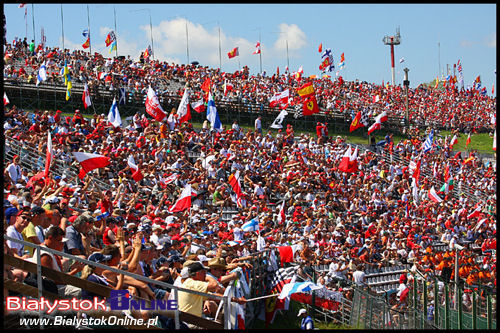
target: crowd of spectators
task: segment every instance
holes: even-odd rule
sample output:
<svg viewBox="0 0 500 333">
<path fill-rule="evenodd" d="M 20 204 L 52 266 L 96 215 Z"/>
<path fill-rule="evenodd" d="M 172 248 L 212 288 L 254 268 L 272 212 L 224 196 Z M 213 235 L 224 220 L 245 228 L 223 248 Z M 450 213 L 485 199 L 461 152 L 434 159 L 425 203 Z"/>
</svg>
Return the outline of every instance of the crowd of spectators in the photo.
<svg viewBox="0 0 500 333">
<path fill-rule="evenodd" d="M 138 60 L 131 59 L 130 56 L 107 58 L 98 53 L 91 55 L 87 52 L 76 50 L 62 50 L 57 47 L 39 46 L 33 51 L 20 40 L 6 45 L 5 54 L 4 78 L 16 78 L 25 82 L 36 83 L 36 74 L 41 64 L 45 62 L 47 68 L 48 82 L 61 84 L 65 81 L 60 73 L 66 60 L 74 82 L 87 82 L 93 95 L 99 95 L 100 89 L 113 90 L 124 87 L 132 98 L 143 99 L 150 84 L 160 95 L 182 97 L 184 84 L 168 85 L 174 79 L 182 83 L 188 83 L 192 93 L 192 99 L 201 98 L 204 93 L 201 87 L 209 77 L 212 87 L 215 102 L 237 102 L 244 105 L 257 105 L 263 108 L 269 105 L 269 99 L 276 93 L 290 89 L 290 106 L 301 104 L 301 98 L 295 91 L 306 82 L 311 81 L 314 85 L 316 97 L 321 110 L 325 113 L 343 115 L 352 118 L 358 110 L 364 110 L 374 116 L 384 110 L 392 117 L 404 118 L 406 107 L 406 96 L 404 87 L 370 83 L 358 80 L 348 82 L 339 77 L 333 81 L 329 78 L 312 78 L 302 77 L 297 80 L 297 75 L 286 71 L 282 73 L 251 75 L 248 67 L 244 66 L 240 71 L 229 73 L 206 66 L 176 64 L 142 57 Z M 422 84 L 408 91 L 409 116 L 412 123 L 421 126 L 433 125 L 440 128 L 458 129 L 462 132 L 492 132 L 496 123 L 496 98 L 482 94 L 473 87 L 460 90 L 457 85 L 443 89 L 437 89 Z M 22 63 L 18 68 L 13 64 L 17 61 Z"/>
<path fill-rule="evenodd" d="M 452 154 L 444 139 L 438 139 L 430 152 L 422 154 L 422 145 L 427 133 L 394 144 L 389 137 L 385 149 L 407 161 L 421 160 L 422 166 L 432 166 L 435 179 L 442 180 L 448 166 L 456 187 L 469 186 L 487 195 L 488 199 L 477 204 L 465 196 L 456 196 L 436 190 L 443 200 L 440 204 L 429 199 L 431 179 L 422 174 L 415 187 L 411 170 L 400 162 L 387 163 L 369 150 L 358 155 L 358 171 L 347 173 L 338 169 L 346 148 L 345 138 L 324 136 L 321 140 L 309 134 L 296 136 L 291 125 L 273 137 L 271 131 L 243 130 L 238 126 L 219 132 L 204 128 L 195 131 L 190 123 L 176 124 L 173 129 L 142 114 L 121 127 L 113 127 L 102 114 L 87 120 L 77 112 L 71 118 L 50 111 L 28 113 L 9 105 L 5 111 L 4 134 L 14 144 L 31 146 L 44 157 L 48 131 L 52 132 L 54 159 L 79 167 L 70 153 L 78 151 L 110 157 L 111 165 L 94 171 L 83 178 L 49 174 L 47 178 L 36 177 L 44 168 L 43 161 L 29 169 L 19 167 L 20 155 L 4 162 L 4 234 L 114 267 L 186 288 L 221 295 L 228 284 L 239 276 L 234 269 L 252 269 L 245 258 L 267 248 L 285 245 L 300 244 L 292 261 L 301 264 L 306 275 L 310 265 L 329 265 L 329 271 L 319 278 L 321 283 L 336 291 L 343 280 L 364 286 L 365 270 L 410 263 L 426 276 L 440 275 L 444 268 L 454 266 L 455 251 L 460 251 L 460 276 L 471 289 L 480 285 L 496 286 L 496 164 L 486 166 L 477 159 L 464 159 Z M 216 88 L 229 78 L 234 84 L 234 90 L 220 99 L 231 99 L 239 94 L 255 101 L 265 101 L 274 91 L 295 87 L 299 84 L 287 76 L 249 77 L 246 71 L 223 75 L 216 70 L 155 62 L 138 64 L 128 59 L 121 62 L 116 60 L 107 68 L 129 78 L 117 82 L 142 89 L 160 77 L 186 76 L 193 89 L 209 75 Z M 169 299 L 171 291 L 114 272 L 79 264 L 44 251 L 42 264 L 117 289 L 129 289 L 130 293 L 146 299 Z M 397 90 L 363 83 L 340 83 L 323 80 L 315 82 L 320 99 L 334 98 L 335 92 L 358 95 L 357 104 L 380 92 L 381 100 L 398 103 L 389 92 Z M 91 58 L 79 51 L 67 52 L 75 75 L 99 82 L 94 75 L 107 65 L 100 54 Z M 178 302 L 182 311 L 214 318 L 218 300 L 181 294 Z M 463 103 L 464 111 L 458 118 L 484 112 L 496 108 L 491 99 L 466 92 L 457 92 L 452 103 Z M 54 80 L 61 66 L 58 49 L 37 50 L 29 57 L 23 47 L 9 47 L 13 57 L 25 57 L 27 65 L 36 67 L 52 52 Z M 189 211 L 170 213 L 168 209 L 177 199 L 186 184 L 190 184 L 196 193 Z M 70 288 L 61 281 L 44 280 L 45 287 L 61 295 L 93 296 L 87 292 Z M 28 260 L 33 260 L 33 249 L 10 241 L 4 241 L 4 252 Z M 442 101 L 446 93 L 420 88 L 412 91 L 412 95 L 429 102 L 437 98 Z M 19 282 L 32 283 L 37 279 L 21 270 L 5 267 L 5 275 Z M 238 170 L 243 195 L 237 200 L 229 183 L 229 176 Z M 145 178 L 136 182 L 126 161 L 132 156 Z M 258 218 L 260 232 L 244 232 L 242 224 Z M 224 207 L 233 207 L 237 212 L 228 222 L 222 219 Z M 110 184 L 110 190 L 102 191 L 96 187 L 93 178 Z M 279 223 L 279 208 L 284 200 L 286 219 Z M 437 242 L 449 243 L 449 249 L 441 251 L 432 246 Z M 177 180 L 166 184 L 172 174 L 178 174 Z M 455 250 L 456 242 L 466 246 L 463 250 Z M 475 260 L 477 253 L 484 256 L 482 263 Z M 147 311 L 134 314 L 146 319 Z M 233 300 L 244 305 L 244 297 Z M 434 106 L 426 105 L 423 115 Z"/>
</svg>

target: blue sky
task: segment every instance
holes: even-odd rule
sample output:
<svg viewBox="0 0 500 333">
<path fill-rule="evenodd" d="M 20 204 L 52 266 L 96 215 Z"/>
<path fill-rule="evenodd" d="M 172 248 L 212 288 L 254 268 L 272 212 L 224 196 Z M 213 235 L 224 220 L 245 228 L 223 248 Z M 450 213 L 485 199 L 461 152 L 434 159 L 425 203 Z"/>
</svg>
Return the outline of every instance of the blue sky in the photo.
<svg viewBox="0 0 500 333">
<path fill-rule="evenodd" d="M 114 29 L 114 7 L 116 11 L 118 54 L 138 59 L 140 53 L 151 43 L 150 30 L 150 14 L 152 23 L 155 56 L 166 62 L 187 63 L 186 24 L 188 32 L 189 61 L 198 61 L 203 65 L 219 68 L 219 27 L 220 31 L 222 71 L 232 72 L 247 64 L 253 74 L 260 71 L 259 55 L 252 55 L 260 35 L 262 50 L 262 68 L 269 73 L 275 73 L 277 66 L 282 74 L 287 64 L 287 41 L 290 70 L 295 71 L 302 65 L 305 76 L 321 74 L 318 68 L 321 58 L 318 48 L 319 44 L 332 50 L 337 71 L 341 53 L 345 53 L 345 67 L 338 73 L 349 81 L 357 79 L 378 83 L 391 81 L 390 48 L 381 42 L 385 35 L 394 35 L 399 25 L 402 43 L 395 47 L 396 84 L 402 83 L 404 66 L 410 69 L 409 76 L 412 88 L 435 79 L 441 66 L 441 73 L 446 73 L 447 63 L 452 71 L 459 58 L 462 62 L 465 86 L 471 85 L 476 76 L 480 76 L 490 95 L 493 83 L 496 91 L 496 4 L 260 4 L 89 4 L 92 50 L 108 55 L 104 42 L 108 32 Z M 47 45 L 62 47 L 61 4 L 34 4 L 36 41 L 40 40 L 41 26 L 45 30 Z M 63 4 L 65 48 L 83 49 L 81 45 L 85 40 L 81 33 L 87 26 L 87 4 Z M 15 36 L 23 38 L 26 34 L 24 11 L 16 4 L 4 4 L 7 27 L 7 40 L 11 42 Z M 27 34 L 29 39 L 33 38 L 32 4 L 27 4 Z M 229 60 L 227 52 L 238 45 L 240 56 Z"/>
</svg>

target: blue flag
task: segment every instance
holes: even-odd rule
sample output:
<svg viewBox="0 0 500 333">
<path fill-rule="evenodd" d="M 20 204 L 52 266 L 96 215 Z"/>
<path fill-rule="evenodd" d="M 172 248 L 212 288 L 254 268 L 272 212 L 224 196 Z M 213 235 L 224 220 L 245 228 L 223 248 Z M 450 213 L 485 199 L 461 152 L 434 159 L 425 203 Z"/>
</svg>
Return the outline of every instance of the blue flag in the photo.
<svg viewBox="0 0 500 333">
<path fill-rule="evenodd" d="M 120 89 L 119 87 L 119 105 L 125 105 L 126 103 L 126 92 L 125 88 L 121 87 Z"/>
<path fill-rule="evenodd" d="M 218 131 L 222 131 L 222 125 L 220 121 L 216 107 L 211 93 L 210 92 L 207 107 L 207 120 L 209 120 L 211 124 L 211 128 L 214 129 Z"/>
<path fill-rule="evenodd" d="M 426 139 L 424 143 L 423 150 L 424 153 L 426 153 L 431 150 L 431 149 L 433 145 L 433 140 L 434 130 L 431 130 L 431 131 Z"/>
<path fill-rule="evenodd" d="M 84 29 L 82 33 L 83 36 L 87 38 L 89 35 L 89 30 L 88 29 Z"/>
</svg>

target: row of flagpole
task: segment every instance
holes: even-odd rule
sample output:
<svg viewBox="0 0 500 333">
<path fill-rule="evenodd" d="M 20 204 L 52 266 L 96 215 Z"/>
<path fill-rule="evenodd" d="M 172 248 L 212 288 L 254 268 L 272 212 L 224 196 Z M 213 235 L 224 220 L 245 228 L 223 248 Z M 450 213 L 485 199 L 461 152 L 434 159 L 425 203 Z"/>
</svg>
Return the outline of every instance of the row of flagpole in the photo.
<svg viewBox="0 0 500 333">
<path fill-rule="evenodd" d="M 60 4 L 61 22 L 62 49 L 64 50 L 65 48 L 64 25 L 64 19 L 63 6 L 64 5 Z M 91 39 L 90 33 L 91 35 L 90 26 L 90 9 L 88 4 L 87 7 L 87 18 L 88 24 L 87 29 L 88 33 L 89 47 L 90 54 L 92 54 L 92 45 L 90 37 Z M 114 19 L 114 29 L 115 35 L 117 31 L 116 18 L 116 9 L 114 5 L 113 7 Z M 33 35 L 35 35 L 34 14 L 34 6 L 32 3 L 32 8 L 33 14 L 32 12 L 33 20 Z M 114 46 L 115 54 L 116 58 L 118 56 L 117 47 L 117 41 L 115 38 L 115 41 L 116 45 Z M 151 17 L 150 19 L 150 26 L 151 24 Z M 26 24 L 26 31 L 27 29 L 27 22 Z M 151 39 L 152 37 L 152 32 L 151 34 Z M 26 19 L 26 15 L 25 13 L 25 17 Z M 20 8 L 22 8 L 21 5 Z M 152 25 L 151 28 L 152 30 Z"/>
</svg>

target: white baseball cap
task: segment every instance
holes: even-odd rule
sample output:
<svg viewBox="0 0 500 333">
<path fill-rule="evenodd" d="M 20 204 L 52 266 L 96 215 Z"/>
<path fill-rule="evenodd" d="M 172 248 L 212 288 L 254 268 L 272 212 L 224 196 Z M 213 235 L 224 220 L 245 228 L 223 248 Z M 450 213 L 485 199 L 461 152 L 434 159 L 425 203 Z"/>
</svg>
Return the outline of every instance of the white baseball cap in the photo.
<svg viewBox="0 0 500 333">
<path fill-rule="evenodd" d="M 300 309 L 298 313 L 297 317 L 299 317 L 303 314 L 307 312 L 306 309 Z"/>
</svg>

